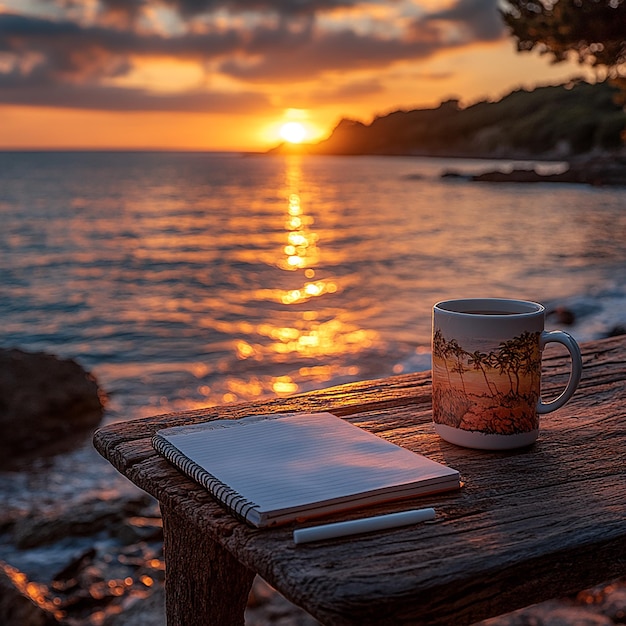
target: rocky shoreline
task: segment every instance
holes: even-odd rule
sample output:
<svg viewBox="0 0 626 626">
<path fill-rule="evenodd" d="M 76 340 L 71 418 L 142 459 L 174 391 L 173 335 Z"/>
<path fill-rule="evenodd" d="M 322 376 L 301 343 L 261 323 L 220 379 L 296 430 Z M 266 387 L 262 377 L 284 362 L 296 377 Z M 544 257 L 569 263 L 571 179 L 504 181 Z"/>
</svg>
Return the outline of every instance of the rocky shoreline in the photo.
<svg viewBox="0 0 626 626">
<path fill-rule="evenodd" d="M 26 508 L 18 503 L 4 507 L 0 512 L 0 625 L 9 626 L 165 626 L 163 535 L 158 503 L 138 489 L 128 494 L 108 493 L 88 493 L 77 502 L 42 503 Z M 16 351 L 0 350 L 2 364 L 0 418 L 5 433 L 15 429 L 21 419 L 20 402 L 25 402 L 25 389 L 37 396 L 38 404 L 31 403 L 30 427 L 49 421 L 44 431 L 56 439 L 69 430 L 79 430 L 82 436 L 71 440 L 80 441 L 98 425 L 102 415 L 104 397 L 94 378 L 73 362 L 42 354 L 34 355 Z M 562 599 L 554 600 L 483 622 L 483 626 L 612 626 L 626 623 L 626 581 L 626 577 Z M 249 626 L 318 626 L 318 622 L 288 601 L 257 576 L 249 598 L 245 624 Z M 11 468 L 3 467 L 0 471 L 6 474 L 36 470 L 23 464 L 37 452 L 37 448 L 17 446 L 22 455 L 13 453 Z M 29 553 L 38 554 L 39 562 L 21 570 L 17 565 Z M 40 451 L 50 454 L 50 448 L 44 445 Z M 55 554 L 54 564 L 45 556 Z M 80 407 L 87 407 L 86 414 L 81 413 Z M 50 376 L 55 383 L 44 382 Z M 47 472 L 44 464 L 38 471 Z"/>
<path fill-rule="evenodd" d="M 605 155 L 581 159 L 572 160 L 565 171 L 556 173 L 542 173 L 534 169 L 513 169 L 509 171 L 496 170 L 474 175 L 468 175 L 455 171 L 447 171 L 442 174 L 442 178 L 454 179 L 459 178 L 476 182 L 503 183 L 558 183 L 581 184 L 595 186 L 626 186 L 626 156 L 620 155 Z"/>
<path fill-rule="evenodd" d="M 9 540 L 22 549 L 34 549 L 67 539 L 88 539 L 64 566 L 43 580 L 39 577 L 31 579 L 8 563 L 0 561 L 0 623 L 6 626 L 165 626 L 164 576 L 165 570 L 162 548 L 162 526 L 157 504 L 147 495 L 139 494 L 135 497 L 109 500 L 88 500 L 70 511 L 44 514 L 38 513 L 3 520 L 0 529 L 4 542 Z M 626 623 L 626 577 L 564 598 L 553 600 L 482 622 L 481 626 L 614 626 Z M 258 576 L 254 582 L 246 611 L 246 626 L 318 626 L 318 622 L 288 601 Z"/>
</svg>

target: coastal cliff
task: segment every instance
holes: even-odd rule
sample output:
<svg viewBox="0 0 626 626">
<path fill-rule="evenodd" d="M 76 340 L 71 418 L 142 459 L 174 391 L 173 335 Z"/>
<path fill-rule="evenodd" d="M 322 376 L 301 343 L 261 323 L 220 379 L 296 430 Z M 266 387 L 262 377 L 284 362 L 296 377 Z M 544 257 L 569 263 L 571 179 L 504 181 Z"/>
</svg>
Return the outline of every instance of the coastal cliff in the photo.
<svg viewBox="0 0 626 626">
<path fill-rule="evenodd" d="M 497 102 L 483 101 L 463 108 L 457 100 L 448 100 L 435 108 L 393 112 L 375 117 L 370 124 L 343 118 L 328 138 L 318 143 L 297 146 L 282 144 L 273 149 L 270 153 L 288 153 L 295 152 L 330 155 L 398 155 L 520 159 L 552 159 L 567 160 L 583 155 L 614 152 L 623 148 L 622 136 L 626 129 L 626 112 L 618 101 L 618 91 L 605 82 L 593 84 L 579 81 L 566 85 L 542 87 L 529 91 L 522 89 L 512 92 Z"/>
</svg>

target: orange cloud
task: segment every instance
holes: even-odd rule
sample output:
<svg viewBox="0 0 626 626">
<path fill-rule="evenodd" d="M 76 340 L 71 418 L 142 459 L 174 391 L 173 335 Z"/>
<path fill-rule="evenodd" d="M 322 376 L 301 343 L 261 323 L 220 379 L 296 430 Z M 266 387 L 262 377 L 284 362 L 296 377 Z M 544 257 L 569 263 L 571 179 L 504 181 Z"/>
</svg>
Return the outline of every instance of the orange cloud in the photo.
<svg viewBox="0 0 626 626">
<path fill-rule="evenodd" d="M 0 68 L 0 103 L 110 110 L 236 110 L 238 99 L 248 101 L 248 110 L 264 104 L 267 85 L 288 83 L 306 78 L 308 82 L 339 71 L 349 75 L 359 71 L 388 68 L 400 62 L 428 58 L 443 49 L 501 37 L 504 31 L 498 19 L 494 0 L 461 0 L 454 6 L 434 14 L 420 14 L 416 7 L 415 15 L 399 15 L 400 5 L 393 12 L 387 3 L 367 5 L 337 0 L 271 3 L 241 0 L 234 2 L 184 0 L 157 2 L 130 3 L 119 0 L 104 0 L 99 11 L 86 12 L 91 3 L 72 3 L 72 11 L 59 3 L 56 16 L 21 13 L 15 8 L 0 14 L 0 48 L 3 52 Z M 204 84 L 193 89 L 180 89 L 179 98 L 159 87 L 155 77 L 155 89 L 139 89 L 126 84 L 142 64 L 151 59 L 193 62 L 205 77 Z M 233 86 L 228 90 L 213 86 L 228 78 Z M 450 28 L 456 28 L 462 35 L 449 37 Z M 158 9 L 169 11 L 159 18 Z"/>
</svg>

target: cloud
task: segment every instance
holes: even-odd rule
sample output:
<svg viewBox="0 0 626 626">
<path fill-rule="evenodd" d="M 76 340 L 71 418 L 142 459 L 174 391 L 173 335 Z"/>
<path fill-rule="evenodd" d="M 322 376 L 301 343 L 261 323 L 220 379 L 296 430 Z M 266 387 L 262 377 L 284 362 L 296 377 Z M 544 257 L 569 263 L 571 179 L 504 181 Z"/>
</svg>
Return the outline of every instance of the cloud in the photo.
<svg viewBox="0 0 626 626">
<path fill-rule="evenodd" d="M 111 59 L 125 59 L 127 73 L 132 66 L 131 58 L 160 57 L 207 59 L 236 52 L 242 45 L 241 33 L 233 29 L 214 31 L 201 34 L 189 33 L 182 36 L 169 37 L 156 33 L 147 33 L 96 26 L 83 26 L 68 20 L 60 21 L 9 14 L 0 14 L 0 53 L 13 53 L 17 61 L 37 56 L 38 62 L 21 64 L 24 73 L 39 72 L 62 79 L 73 79 L 85 73 L 92 75 L 99 72 L 100 77 L 110 77 Z"/>
<path fill-rule="evenodd" d="M 385 87 L 382 81 L 377 78 L 342 81 L 325 81 L 319 86 L 314 89 L 304 91 L 300 90 L 287 90 L 285 94 L 285 100 L 289 101 L 296 108 L 307 108 L 334 103 L 338 101 L 344 103 L 359 103 L 368 98 L 384 93 Z"/>
<path fill-rule="evenodd" d="M 497 3 L 492 0 L 458 0 L 457 3 L 446 9 L 426 16 L 423 22 L 441 22 L 460 27 L 469 41 L 492 41 L 502 38 L 505 33 L 505 26 L 497 10 Z"/>
<path fill-rule="evenodd" d="M 284 36 L 280 34 L 272 44 L 259 48 L 254 40 L 248 49 L 252 58 L 259 58 L 254 62 L 234 58 L 223 62 L 220 66 L 221 71 L 229 75 L 245 81 L 262 82 L 269 80 L 280 82 L 287 82 L 309 78 L 316 78 L 327 72 L 349 72 L 358 70 L 384 68 L 398 61 L 428 57 L 437 48 L 436 42 L 413 39 L 406 40 L 386 38 L 369 34 L 363 35 L 348 30 L 338 32 L 308 33 L 304 36 Z M 269 40 L 269 33 L 263 33 L 262 40 Z"/>
<path fill-rule="evenodd" d="M 79 10 L 93 15 L 95 5 L 97 18 L 103 22 L 129 25 L 136 24 L 154 8 L 165 8 L 179 15 L 183 20 L 225 12 L 236 14 L 249 13 L 273 14 L 289 18 L 296 16 L 311 15 L 343 8 L 357 6 L 362 3 L 354 0 L 196 0 L 101 0 L 96 6 L 91 0 L 43 0 L 46 2 L 63 6 L 65 4 L 69 5 L 74 11 Z"/>
<path fill-rule="evenodd" d="M 171 93 L 156 92 L 145 89 L 112 87 L 95 85 L 70 85 L 50 84 L 43 90 L 39 84 L 34 84 L 12 76 L 0 76 L 0 102 L 4 104 L 83 109 L 88 110 L 164 112 L 180 112 L 246 114 L 252 110 L 257 111 L 272 110 L 269 98 L 263 94 L 251 92 L 227 93 L 229 92 L 186 91 Z"/>
<path fill-rule="evenodd" d="M 314 14 L 321 11 L 353 6 L 358 3 L 352 0 L 219 0 L 163 0 L 163 4 L 175 10 L 183 17 L 190 17 L 214 12 L 218 10 L 226 9 L 233 12 L 265 12 L 269 11 L 288 16 L 307 14 Z M 143 8 L 150 4 L 149 0 L 136 0 L 132 2 L 125 0 L 103 0 L 103 4 L 108 11 L 120 12 L 125 11 L 133 15 L 139 14 Z"/>
<path fill-rule="evenodd" d="M 80 0 L 46 0 L 53 11 L 39 13 L 18 11 L 0 13 L 0 103 L 110 110 L 248 110 L 268 107 L 269 97 L 262 94 L 269 86 L 311 82 L 333 75 L 344 75 L 347 83 L 368 90 L 356 73 L 371 70 L 383 71 L 395 64 L 425 59 L 444 49 L 503 38 L 505 31 L 496 9 L 496 0 L 460 0 L 443 10 L 427 13 L 415 0 L 412 11 L 407 11 L 407 2 L 353 2 L 349 0 L 161 0 L 102 0 L 95 12 L 93 3 Z M 166 59 L 193 63 L 204 71 L 205 84 L 173 93 L 137 83 L 137 73 L 142 64 Z M 218 89 L 209 85 L 229 83 Z M 373 82 L 368 88 L 379 89 Z"/>
</svg>

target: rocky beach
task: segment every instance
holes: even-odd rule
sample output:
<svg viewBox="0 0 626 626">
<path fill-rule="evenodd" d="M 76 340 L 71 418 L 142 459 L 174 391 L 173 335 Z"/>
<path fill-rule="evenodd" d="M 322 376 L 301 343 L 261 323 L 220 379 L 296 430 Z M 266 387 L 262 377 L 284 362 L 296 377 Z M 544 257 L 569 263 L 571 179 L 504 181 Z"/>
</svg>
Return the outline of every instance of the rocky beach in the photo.
<svg viewBox="0 0 626 626">
<path fill-rule="evenodd" d="M 27 508 L 19 505 L 6 507 L 0 514 L 0 623 L 6 626 L 159 626 L 165 624 L 164 593 L 165 566 L 162 547 L 162 528 L 158 505 L 152 497 L 138 490 L 126 494 L 85 496 L 79 503 L 49 502 Z M 102 415 L 106 399 L 95 378 L 70 359 L 60 359 L 45 353 L 27 353 L 20 350 L 0 350 L 2 364 L 0 421 L 4 432 L 3 473 L 46 472 L 46 458 L 53 454 L 59 454 L 92 434 Z M 483 622 L 484 626 L 611 626 L 626 623 L 626 577 L 567 597 L 553 600 Z M 247 626 L 314 626 L 318 623 L 257 577 L 249 598 L 246 619 Z M 40 564 L 22 572 L 19 564 L 28 552 L 40 553 Z M 65 559 L 51 567 L 44 555 L 53 552 L 66 554 Z M 62 448 L 48 444 L 60 439 L 66 440 Z"/>
<path fill-rule="evenodd" d="M 447 171 L 442 174 L 442 178 L 447 179 L 461 178 L 475 182 L 502 183 L 561 183 L 590 185 L 598 187 L 605 186 L 626 186 L 626 155 L 619 153 L 573 158 L 562 171 L 546 173 L 538 170 L 538 168 L 516 168 L 505 170 L 495 170 L 473 175 L 469 175 L 456 171 Z"/>
</svg>

